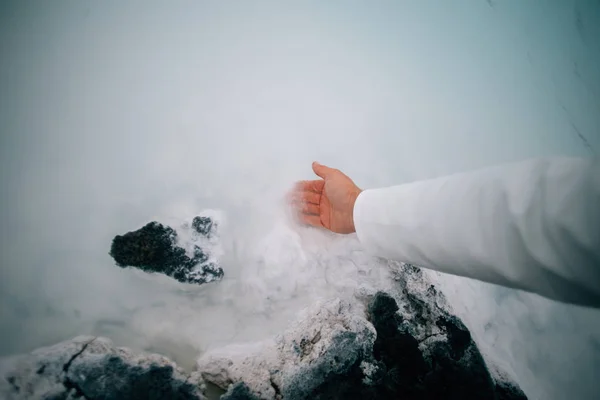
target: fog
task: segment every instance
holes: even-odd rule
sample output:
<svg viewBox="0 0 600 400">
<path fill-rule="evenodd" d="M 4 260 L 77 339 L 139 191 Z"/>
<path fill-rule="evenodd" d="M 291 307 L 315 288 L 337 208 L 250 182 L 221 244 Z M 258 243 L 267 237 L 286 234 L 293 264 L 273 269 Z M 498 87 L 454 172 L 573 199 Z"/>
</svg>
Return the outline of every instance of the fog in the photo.
<svg viewBox="0 0 600 400">
<path fill-rule="evenodd" d="M 188 368 L 202 351 L 228 343 L 261 339 L 282 330 L 298 311 L 320 297 L 348 294 L 361 285 L 386 285 L 386 271 L 371 264 L 354 237 L 341 238 L 293 225 L 286 216 L 281 197 L 295 180 L 312 178 L 310 164 L 314 159 L 343 170 L 363 188 L 403 183 L 508 162 L 547 155 L 594 156 L 600 151 L 600 6 L 597 1 L 541 1 L 288 2 L 4 1 L 0 6 L 0 176 L 1 183 L 0 356 L 20 353 L 83 333 L 106 335 L 118 344 L 167 354 Z M 600 389 L 600 312 L 563 305 L 528 294 L 460 278 L 433 274 L 489 359 L 510 370 L 531 399 L 595 399 Z M 178 223 L 206 209 L 218 210 L 223 218 L 221 244 L 225 281 L 198 288 L 115 266 L 108 253 L 113 235 L 136 229 L 151 220 Z M 352 266 L 342 260 L 351 251 L 365 263 Z"/>
</svg>

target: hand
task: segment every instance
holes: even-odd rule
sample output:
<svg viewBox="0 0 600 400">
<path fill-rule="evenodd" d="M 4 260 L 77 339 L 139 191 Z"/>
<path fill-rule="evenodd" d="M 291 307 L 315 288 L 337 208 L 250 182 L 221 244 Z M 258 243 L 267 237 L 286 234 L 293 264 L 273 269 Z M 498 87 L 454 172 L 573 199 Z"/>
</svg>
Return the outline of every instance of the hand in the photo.
<svg viewBox="0 0 600 400">
<path fill-rule="evenodd" d="M 312 166 L 313 170 L 322 180 L 303 181 L 297 182 L 290 195 L 292 208 L 297 214 L 302 223 L 317 227 L 323 227 L 336 233 L 348 234 L 355 232 L 353 216 L 354 204 L 361 191 L 350 178 L 340 171 L 314 162 Z"/>
</svg>

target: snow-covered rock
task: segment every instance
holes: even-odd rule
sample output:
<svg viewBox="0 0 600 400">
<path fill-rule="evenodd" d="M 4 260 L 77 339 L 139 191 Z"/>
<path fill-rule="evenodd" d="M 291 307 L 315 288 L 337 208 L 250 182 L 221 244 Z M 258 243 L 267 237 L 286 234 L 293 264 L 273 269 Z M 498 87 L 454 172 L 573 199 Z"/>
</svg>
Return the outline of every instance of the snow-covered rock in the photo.
<svg viewBox="0 0 600 400">
<path fill-rule="evenodd" d="M 125 348 L 116 348 L 107 338 L 88 336 L 80 336 L 73 339 L 48 347 L 36 350 L 30 354 L 3 360 L 0 367 L 0 398 L 9 400 L 26 399 L 123 399 L 167 399 L 198 400 L 204 398 L 201 393 L 203 382 L 198 374 L 187 375 L 176 364 L 165 357 L 153 354 L 136 354 Z"/>
<path fill-rule="evenodd" d="M 107 338 L 83 336 L 35 351 L 27 355 L 0 360 L 0 398 L 12 399 L 203 399 L 207 381 L 227 391 L 220 400 L 283 399 L 287 400 L 352 399 L 465 399 L 518 400 L 527 398 L 508 374 L 496 365 L 487 365 L 466 327 L 452 312 L 444 297 L 418 268 L 407 264 L 387 262 L 396 283 L 385 291 L 358 290 L 354 298 L 336 298 L 319 302 L 305 310 L 289 328 L 273 338 L 255 343 L 232 345 L 210 351 L 200 357 L 192 374 L 187 374 L 169 359 L 158 355 L 136 354 L 127 349 L 114 347 Z"/>
<path fill-rule="evenodd" d="M 309 395 L 314 388 L 329 383 L 333 376 L 343 377 L 351 372 L 352 367 L 369 354 L 375 340 L 375 331 L 372 325 L 360 315 L 363 311 L 357 311 L 348 303 L 336 299 L 325 303 L 318 303 L 301 317 L 298 322 L 281 335 L 272 340 L 250 345 L 233 345 L 208 353 L 198 361 L 197 367 L 205 379 L 223 388 L 233 383 L 242 382 L 259 398 L 272 399 L 281 394 L 285 399 L 304 398 Z"/>
<path fill-rule="evenodd" d="M 442 294 L 429 284 L 418 268 L 407 264 L 390 263 L 390 268 L 395 270 L 398 284 L 393 293 L 362 294 L 365 306 L 337 299 L 317 304 L 306 311 L 300 319 L 282 334 L 271 340 L 247 345 L 233 345 L 204 354 L 197 362 L 197 368 L 204 379 L 229 391 L 221 399 L 226 400 L 246 398 L 299 400 L 308 399 L 527 399 L 517 385 L 495 373 L 493 378 L 468 330 L 459 319 L 451 314 Z"/>
</svg>

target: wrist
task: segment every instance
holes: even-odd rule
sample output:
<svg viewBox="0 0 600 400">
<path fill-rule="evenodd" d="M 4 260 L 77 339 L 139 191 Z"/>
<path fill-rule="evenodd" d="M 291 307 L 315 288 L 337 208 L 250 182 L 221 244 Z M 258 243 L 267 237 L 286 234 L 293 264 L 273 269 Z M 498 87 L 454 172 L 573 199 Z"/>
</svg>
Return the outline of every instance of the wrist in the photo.
<svg viewBox="0 0 600 400">
<path fill-rule="evenodd" d="M 363 192 L 362 191 L 361 189 L 357 187 L 351 194 L 350 199 L 350 224 L 351 230 L 350 234 L 356 232 L 356 230 L 354 218 L 354 211 L 355 205 L 359 195 Z"/>
</svg>

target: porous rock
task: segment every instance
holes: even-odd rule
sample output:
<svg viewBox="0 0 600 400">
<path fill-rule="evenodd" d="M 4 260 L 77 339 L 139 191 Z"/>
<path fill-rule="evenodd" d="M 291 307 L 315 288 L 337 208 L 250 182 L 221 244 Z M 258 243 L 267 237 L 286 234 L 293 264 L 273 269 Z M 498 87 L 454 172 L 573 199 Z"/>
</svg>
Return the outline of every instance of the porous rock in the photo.
<svg viewBox="0 0 600 400">
<path fill-rule="evenodd" d="M 150 273 L 161 273 L 171 277 L 181 282 L 196 284 L 201 284 L 222 279 L 224 270 L 215 261 L 211 260 L 207 251 L 194 244 L 192 257 L 188 256 L 185 249 L 178 245 L 178 233 L 172 228 L 153 221 L 138 230 L 115 236 L 112 242 L 111 249 L 109 253 L 119 267 L 134 267 Z M 215 224 L 211 218 L 198 216 L 193 219 L 192 226 L 195 234 L 210 237 L 214 236 Z"/>
</svg>

